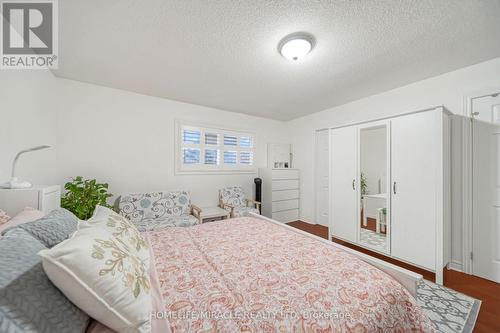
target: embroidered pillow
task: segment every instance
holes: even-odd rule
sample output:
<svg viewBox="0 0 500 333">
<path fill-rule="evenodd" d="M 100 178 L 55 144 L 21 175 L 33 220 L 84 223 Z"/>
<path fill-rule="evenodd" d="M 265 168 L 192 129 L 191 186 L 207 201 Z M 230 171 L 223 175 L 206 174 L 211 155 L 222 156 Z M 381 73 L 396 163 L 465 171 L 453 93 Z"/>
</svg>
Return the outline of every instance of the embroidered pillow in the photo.
<svg viewBox="0 0 500 333">
<path fill-rule="evenodd" d="M 155 266 L 152 264 L 149 271 L 151 286 L 152 308 L 154 312 L 159 313 L 164 311 L 164 302 Z M 154 314 L 151 318 L 151 331 L 160 333 L 171 333 L 171 331 L 168 320 L 161 316 L 154 316 Z M 85 333 L 117 333 L 101 323 L 92 319 Z M 150 256 L 152 258 L 154 258 L 154 253 L 153 249 L 149 246 Z"/>
<path fill-rule="evenodd" d="M 147 264 L 149 270 L 149 248 L 147 242 L 141 235 L 134 224 L 124 217 L 116 213 L 110 209 L 102 206 L 97 206 L 92 217 L 86 221 L 82 221 L 79 225 L 79 229 L 98 227 L 105 229 L 110 232 L 113 236 L 122 241 L 133 246 L 138 253 L 139 257 Z"/>
<path fill-rule="evenodd" d="M 52 282 L 76 305 L 101 323 L 118 332 L 136 333 L 150 332 L 151 328 L 150 316 L 152 307 L 151 288 L 151 283 L 149 275 L 149 256 L 146 261 L 140 258 L 136 243 L 131 243 L 125 238 L 116 237 L 110 231 L 100 227 L 78 229 L 70 239 L 64 241 L 48 250 L 38 252 L 43 261 L 43 268 Z"/>
</svg>

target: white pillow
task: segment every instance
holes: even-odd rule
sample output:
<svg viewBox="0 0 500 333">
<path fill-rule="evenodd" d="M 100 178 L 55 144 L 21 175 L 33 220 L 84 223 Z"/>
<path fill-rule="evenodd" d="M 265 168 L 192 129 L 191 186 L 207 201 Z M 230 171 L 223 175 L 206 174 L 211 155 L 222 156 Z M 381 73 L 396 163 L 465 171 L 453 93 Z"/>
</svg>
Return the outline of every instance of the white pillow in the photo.
<svg viewBox="0 0 500 333">
<path fill-rule="evenodd" d="M 118 332 L 142 333 L 151 331 L 151 323 L 150 319 L 152 307 L 151 284 L 149 273 L 149 258 L 147 263 L 140 257 L 135 244 L 128 242 L 126 238 L 115 237 L 110 231 L 100 227 L 78 229 L 71 238 L 62 242 L 50 249 L 40 251 L 39 254 L 42 258 L 44 270 L 52 282 L 76 305 L 98 321 Z"/>
<path fill-rule="evenodd" d="M 147 268 L 149 269 L 150 261 L 150 256 L 149 247 L 147 241 L 142 237 L 140 233 L 132 222 L 108 208 L 101 206 L 97 206 L 92 216 L 89 220 L 80 222 L 78 228 L 80 229 L 98 227 L 106 229 L 122 241 L 127 243 L 133 245 L 138 252 L 139 257 L 147 264 Z"/>
</svg>

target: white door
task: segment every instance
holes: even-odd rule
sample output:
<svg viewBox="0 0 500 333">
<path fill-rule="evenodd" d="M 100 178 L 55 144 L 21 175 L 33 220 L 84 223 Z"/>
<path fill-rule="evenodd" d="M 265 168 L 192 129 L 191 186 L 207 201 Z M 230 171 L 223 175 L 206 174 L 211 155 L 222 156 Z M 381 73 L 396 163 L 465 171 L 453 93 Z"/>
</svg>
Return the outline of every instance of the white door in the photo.
<svg viewBox="0 0 500 333">
<path fill-rule="evenodd" d="M 331 190 L 332 202 L 332 214 L 331 225 L 332 229 L 331 234 L 335 237 L 352 242 L 356 243 L 359 217 L 358 185 L 357 172 L 357 151 L 358 147 L 357 142 L 357 127 L 351 126 L 332 130 L 331 134 L 332 142 L 331 148 L 332 176 L 332 186 Z"/>
<path fill-rule="evenodd" d="M 472 110 L 474 114 L 473 127 L 473 249 L 472 268 L 473 274 L 500 283 L 500 95 L 477 98 L 472 101 Z"/>
<path fill-rule="evenodd" d="M 392 198 L 391 217 L 391 253 L 395 257 L 435 271 L 436 250 L 437 194 L 438 152 L 437 147 L 440 143 L 440 124 L 437 111 L 428 111 L 394 118 L 391 122 L 391 169 L 392 177 L 391 192 Z"/>
<path fill-rule="evenodd" d="M 330 183 L 329 170 L 330 164 L 329 160 L 330 148 L 329 150 L 330 143 L 329 134 L 329 130 L 316 131 L 316 139 L 315 178 L 316 211 L 315 216 L 316 216 L 315 223 L 325 226 L 328 226 L 329 216 L 329 181 Z"/>
</svg>

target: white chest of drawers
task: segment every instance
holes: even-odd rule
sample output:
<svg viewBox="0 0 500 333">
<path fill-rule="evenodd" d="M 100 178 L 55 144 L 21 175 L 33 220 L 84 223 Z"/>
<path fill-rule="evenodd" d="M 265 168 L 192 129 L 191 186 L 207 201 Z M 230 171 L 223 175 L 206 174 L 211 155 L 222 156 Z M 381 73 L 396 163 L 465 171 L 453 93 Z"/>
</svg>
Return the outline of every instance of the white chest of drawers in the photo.
<svg viewBox="0 0 500 333">
<path fill-rule="evenodd" d="M 31 207 L 42 211 L 47 214 L 51 211 L 60 207 L 61 193 L 61 188 L 58 184 L 52 186 L 36 186 L 26 189 L 0 189 L 0 209 L 4 210 L 8 215 L 12 217 L 21 211 L 26 207 Z"/>
<path fill-rule="evenodd" d="M 298 169 L 281 169 L 263 168 L 259 170 L 259 177 L 262 178 L 262 213 L 263 215 L 284 223 L 299 220 L 300 200 L 300 173 Z"/>
</svg>

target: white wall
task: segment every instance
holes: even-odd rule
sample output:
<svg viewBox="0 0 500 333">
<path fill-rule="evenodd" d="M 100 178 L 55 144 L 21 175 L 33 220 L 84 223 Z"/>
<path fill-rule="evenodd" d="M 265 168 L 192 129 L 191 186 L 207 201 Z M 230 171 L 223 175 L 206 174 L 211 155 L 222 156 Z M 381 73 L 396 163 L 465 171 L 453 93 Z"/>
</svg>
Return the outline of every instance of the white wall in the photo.
<svg viewBox="0 0 500 333">
<path fill-rule="evenodd" d="M 314 166 L 312 162 L 314 158 L 314 130 L 374 119 L 428 108 L 434 106 L 443 105 L 452 112 L 459 115 L 463 115 L 464 109 L 463 104 L 464 96 L 492 88 L 500 88 L 500 57 L 492 60 L 418 82 L 379 94 L 293 120 L 288 123 L 289 132 L 293 134 L 291 138 L 293 145 L 295 166 L 301 169 L 301 218 L 305 221 L 313 223 L 314 213 Z M 453 247 L 452 258 L 455 262 L 461 263 L 461 246 L 462 242 L 461 223 L 461 196 L 456 194 L 457 190 L 461 189 L 461 185 L 456 168 L 460 168 L 460 156 L 457 156 L 457 148 L 453 148 L 452 169 L 454 187 L 452 221 L 453 221 L 452 240 Z M 452 127 L 456 130 L 457 126 Z"/>
<path fill-rule="evenodd" d="M 109 183 L 111 192 L 116 195 L 127 193 L 161 190 L 187 189 L 191 191 L 194 203 L 202 206 L 218 204 L 218 188 L 230 185 L 242 185 L 249 196 L 253 196 L 253 180 L 258 174 L 228 175 L 174 175 L 174 121 L 178 119 L 253 131 L 256 135 L 256 149 L 257 167 L 265 167 L 267 162 L 267 143 L 272 142 L 288 142 L 286 123 L 153 97 L 68 80 L 60 79 L 59 110 L 57 118 L 58 166 L 58 182 L 64 184 L 70 177 L 80 175 Z"/>
<path fill-rule="evenodd" d="M 301 218 L 308 222 L 314 222 L 314 144 L 314 130 L 404 113 L 439 105 L 443 105 L 457 115 L 463 115 L 463 97 L 485 89 L 500 88 L 500 58 L 492 60 L 412 84 L 290 121 L 286 123 L 121 91 L 53 77 L 48 71 L 0 71 L 0 181 L 10 178 L 10 164 L 17 150 L 43 143 L 55 144 L 55 149 L 25 155 L 19 162 L 18 175 L 35 183 L 64 183 L 72 176 L 80 175 L 109 182 L 113 193 L 117 194 L 165 189 L 190 188 L 195 202 L 201 205 L 214 205 L 217 201 L 217 189 L 225 185 L 240 184 L 250 193 L 255 175 L 186 175 L 174 176 L 174 136 L 174 118 L 257 131 L 257 164 L 262 167 L 266 165 L 266 146 L 268 142 L 293 142 L 295 167 L 301 169 Z M 455 262 L 461 262 L 461 183 L 460 146 L 452 148 L 453 204 L 452 257 Z M 460 138 L 461 126 L 454 121 L 451 136 Z"/>
<path fill-rule="evenodd" d="M 46 143 L 54 145 L 53 149 L 26 154 L 18 161 L 18 177 L 39 184 L 65 184 L 71 177 L 79 175 L 110 183 L 110 192 L 116 194 L 157 190 L 190 189 L 195 203 L 203 206 L 217 204 L 217 192 L 220 187 L 231 185 L 242 185 L 249 196 L 253 196 L 253 180 L 258 174 L 220 175 L 174 175 L 174 120 L 179 119 L 250 131 L 256 133 L 256 168 L 267 166 L 267 143 L 272 142 L 285 143 L 289 142 L 286 125 L 282 122 L 122 91 L 54 77 L 51 72 L 42 70 L 30 71 L 22 70 L 0 71 L 0 183 L 10 178 L 12 160 L 19 150 Z"/>
<path fill-rule="evenodd" d="M 0 184 L 10 179 L 12 161 L 19 150 L 42 144 L 56 144 L 56 126 L 55 122 L 56 108 L 54 101 L 55 88 L 57 83 L 52 73 L 46 70 L 1 70 L 0 75 Z M 56 148 L 48 150 L 38 151 L 23 155 L 18 161 L 17 172 L 18 178 L 40 184 L 53 183 L 56 178 Z"/>
</svg>

